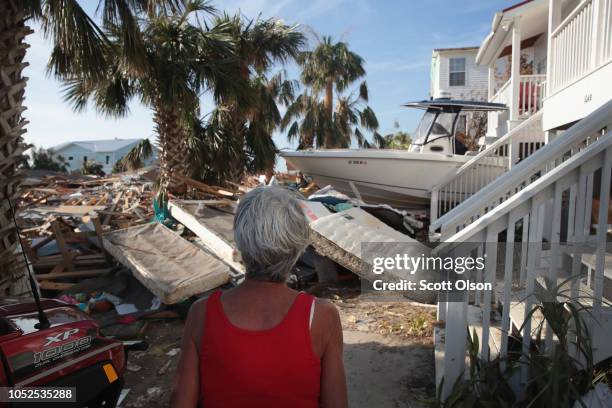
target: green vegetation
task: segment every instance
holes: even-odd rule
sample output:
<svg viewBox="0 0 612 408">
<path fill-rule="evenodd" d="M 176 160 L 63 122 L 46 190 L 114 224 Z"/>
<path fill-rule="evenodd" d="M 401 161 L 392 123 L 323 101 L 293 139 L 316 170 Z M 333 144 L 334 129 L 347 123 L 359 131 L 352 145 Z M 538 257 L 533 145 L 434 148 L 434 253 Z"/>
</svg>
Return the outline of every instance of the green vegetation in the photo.
<svg viewBox="0 0 612 408">
<path fill-rule="evenodd" d="M 163 11 L 170 13 L 179 8 L 182 0 L 97 1 L 102 18 L 101 24 L 97 25 L 92 16 L 87 15 L 76 0 L 59 1 L 41 0 L 8 0 L 0 2 L 0 36 L 4 39 L 0 48 L 0 70 L 2 77 L 0 92 L 0 115 L 3 119 L 3 124 L 0 128 L 0 144 L 3 148 L 0 154 L 0 191 L 8 200 L 16 200 L 19 194 L 22 175 L 19 169 L 24 161 L 25 144 L 22 137 L 26 129 L 27 121 L 21 116 L 25 109 L 26 78 L 23 74 L 27 49 L 26 36 L 32 32 L 27 25 L 29 21 L 40 22 L 43 32 L 52 43 L 52 51 L 48 65 L 48 72 L 61 80 L 79 72 L 90 79 L 107 76 L 109 66 L 105 58 L 111 45 L 105 33 L 112 30 L 120 40 L 125 59 L 135 61 L 134 67 L 142 66 L 146 58 L 145 49 L 142 45 L 142 37 L 138 28 L 138 19 L 155 12 Z M 12 222 L 12 215 L 7 199 L 0 202 L 0 269 L 3 273 L 3 288 L 22 275 L 23 267 L 17 248 L 18 238 L 16 229 Z"/>
<path fill-rule="evenodd" d="M 378 121 L 374 112 L 368 105 L 368 89 L 365 81 L 361 82 L 357 90 L 350 89 L 354 83 L 365 76 L 364 61 L 360 56 L 350 50 L 346 42 L 334 42 L 331 37 L 324 36 L 314 49 L 300 54 L 301 80 L 306 89 L 289 107 L 282 122 L 283 130 L 288 129 L 288 139 L 292 141 L 298 139 L 300 148 L 319 146 L 327 148 L 348 147 L 353 139 L 362 147 L 368 144 L 362 129 L 374 132 L 378 129 Z M 322 93 L 323 100 L 319 100 Z"/>
<path fill-rule="evenodd" d="M 535 329 L 535 337 L 528 351 L 520 351 L 521 339 L 516 339 L 515 344 L 518 350 L 509 349 L 507 358 L 503 361 L 498 358 L 488 362 L 479 356 L 479 339 L 475 332 L 468 336 L 469 377 L 465 380 L 461 377 L 454 385 L 452 391 L 448 398 L 442 402 L 440 397 L 430 405 L 437 407 L 451 408 L 476 407 L 510 407 L 559 408 L 572 407 L 576 401 L 582 405 L 581 398 L 598 383 L 609 381 L 612 373 L 609 365 L 604 362 L 602 367 L 594 366 L 591 340 L 585 318 L 593 318 L 590 307 L 582 305 L 578 300 L 589 298 L 586 296 L 572 297 L 567 284 L 571 278 L 557 285 L 550 280 L 546 280 L 546 287 L 541 293 L 535 292 L 538 302 L 526 317 L 525 322 L 529 321 L 535 313 L 540 314 L 544 317 Z M 522 368 L 526 369 L 529 375 L 524 395 L 516 395 L 510 385 L 515 382 Z M 545 325 L 556 337 L 551 348 L 546 348 L 542 335 Z"/>
<path fill-rule="evenodd" d="M 232 56 L 230 60 L 232 79 L 239 86 L 216 89 L 213 95 L 217 104 L 206 121 L 201 119 L 194 129 L 195 138 L 191 158 L 196 177 L 215 184 L 241 180 L 245 172 L 258 172 L 268 170 L 273 167 L 277 150 L 272 139 L 272 133 L 282 123 L 278 105 L 287 105 L 293 100 L 296 83 L 287 79 L 284 70 L 271 75 L 272 67 L 294 60 L 304 44 L 304 37 L 297 27 L 286 25 L 275 19 L 261 20 L 245 20 L 238 15 L 232 16 L 223 14 L 213 19 L 213 29 L 223 33 L 232 45 Z"/>
<path fill-rule="evenodd" d="M 32 164 L 30 165 L 27 159 L 24 162 L 24 168 L 35 170 L 46 170 L 60 172 L 67 172 L 68 167 L 68 163 L 64 157 L 60 155 L 56 155 L 51 149 L 45 149 L 40 147 L 38 148 L 32 148 L 31 154 Z"/>
<path fill-rule="evenodd" d="M 99 164 L 94 161 L 84 161 L 80 169 L 81 174 L 86 175 L 94 175 L 103 176 L 106 174 L 103 170 L 103 165 Z"/>
<path fill-rule="evenodd" d="M 367 147 L 374 147 L 382 149 L 391 149 L 406 150 L 410 147 L 412 140 L 410 134 L 406 132 L 400 130 L 400 126 L 397 120 L 394 124 L 395 131 L 392 133 L 383 136 L 375 133 L 373 142 L 373 146 L 368 144 Z"/>
<path fill-rule="evenodd" d="M 114 164 L 112 173 L 117 173 L 129 170 L 135 170 L 143 167 L 146 160 L 147 160 L 153 156 L 153 147 L 149 139 L 143 139 L 124 156 Z"/>
<path fill-rule="evenodd" d="M 223 32 L 227 27 L 219 25 L 207 30 L 190 22 L 198 12 L 209 14 L 215 11 L 208 4 L 200 1 L 187 2 L 182 13 L 167 15 L 164 10 L 149 14 L 149 18 L 143 21 L 139 27 L 145 60 L 127 58 L 128 53 L 120 33 L 111 30 L 108 37 L 112 45 L 105 55 L 108 68 L 104 75 L 92 78 L 85 72 L 78 72 L 66 80 L 66 100 L 78 111 L 84 110 L 90 100 L 97 110 L 107 115 L 120 117 L 129 114 L 129 102 L 134 98 L 153 109 L 156 135 L 160 153 L 160 184 L 164 190 L 179 191 L 179 182 L 173 177 L 174 173 L 186 176 L 190 175 L 188 139 L 188 129 L 199 108 L 199 98 L 204 89 L 211 87 L 217 92 L 225 92 L 223 86 L 233 86 L 230 60 L 232 51 L 230 39 Z"/>
</svg>

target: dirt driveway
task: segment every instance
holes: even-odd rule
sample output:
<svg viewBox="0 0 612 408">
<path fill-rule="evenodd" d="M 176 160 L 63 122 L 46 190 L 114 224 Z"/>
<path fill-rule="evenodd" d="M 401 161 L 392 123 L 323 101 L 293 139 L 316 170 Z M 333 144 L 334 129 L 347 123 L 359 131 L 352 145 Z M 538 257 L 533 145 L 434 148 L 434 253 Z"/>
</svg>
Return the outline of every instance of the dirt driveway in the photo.
<svg viewBox="0 0 612 408">
<path fill-rule="evenodd" d="M 328 298 L 339 307 L 344 329 L 345 361 L 350 406 L 355 408 L 378 407 L 421 407 L 423 400 L 434 397 L 434 361 L 431 335 L 435 309 L 416 305 L 406 302 L 393 302 L 387 303 L 375 302 L 358 294 L 358 287 L 345 286 L 315 288 L 308 290 L 318 296 Z M 144 336 L 151 346 L 146 352 L 135 352 L 130 354 L 125 387 L 130 390 L 120 407 L 168 407 L 171 383 L 177 363 L 183 324 L 183 320 L 151 321 L 143 331 Z"/>
</svg>

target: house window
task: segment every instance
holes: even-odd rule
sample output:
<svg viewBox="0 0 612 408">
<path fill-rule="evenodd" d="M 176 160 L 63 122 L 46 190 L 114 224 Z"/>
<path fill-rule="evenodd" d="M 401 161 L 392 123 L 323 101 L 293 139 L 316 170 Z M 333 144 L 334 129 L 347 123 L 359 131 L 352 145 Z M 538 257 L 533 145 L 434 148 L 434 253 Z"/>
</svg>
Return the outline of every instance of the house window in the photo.
<svg viewBox="0 0 612 408">
<path fill-rule="evenodd" d="M 83 156 L 83 162 L 87 162 L 88 160 L 87 156 Z"/>
<path fill-rule="evenodd" d="M 106 164 L 108 165 L 110 161 L 110 156 L 107 155 L 105 158 Z"/>
<path fill-rule="evenodd" d="M 450 58 L 449 63 L 449 86 L 465 86 L 466 82 L 466 58 Z"/>
<path fill-rule="evenodd" d="M 73 156 L 69 156 L 68 159 L 70 161 L 74 160 L 73 159 Z"/>
</svg>

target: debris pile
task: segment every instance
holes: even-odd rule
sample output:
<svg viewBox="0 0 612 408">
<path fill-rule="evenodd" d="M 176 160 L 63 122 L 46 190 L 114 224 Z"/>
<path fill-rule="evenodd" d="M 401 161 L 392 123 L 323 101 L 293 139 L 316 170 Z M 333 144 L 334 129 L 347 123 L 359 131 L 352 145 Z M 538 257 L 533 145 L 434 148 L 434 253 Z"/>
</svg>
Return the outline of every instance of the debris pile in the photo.
<svg viewBox="0 0 612 408">
<path fill-rule="evenodd" d="M 247 177 L 239 184 L 228 183 L 230 187 L 213 186 L 179 175 L 173 175 L 184 191 L 180 199 L 170 196 L 166 207 L 160 207 L 156 201 L 154 169 L 142 170 L 105 177 L 52 174 L 29 178 L 17 205 L 17 217 L 23 240 L 23 248 L 32 266 L 37 281 L 45 296 L 55 296 L 113 324 L 129 324 L 140 320 L 155 310 L 157 315 L 165 310 L 175 312 L 185 300 L 205 294 L 221 286 L 239 283 L 244 277 L 244 267 L 238 256 L 233 237 L 233 220 L 238 200 L 242 194 L 264 183 L 278 185 L 296 191 L 303 197 L 302 208 L 309 221 L 313 239 L 312 245 L 300 259 L 290 278 L 290 284 L 302 288 L 315 280 L 321 283 L 372 277 L 365 274 L 368 261 L 361 252 L 361 242 L 410 242 L 420 254 L 428 251 L 409 236 L 419 221 L 414 216 L 387 206 L 372 206 L 348 197 L 328 186 L 320 190 L 309 180 L 301 175 L 279 174 Z M 433 301 L 433 294 L 427 293 L 413 300 L 426 303 Z M 109 282 L 129 282 L 110 289 Z M 134 301 L 129 299 L 140 292 Z"/>
<path fill-rule="evenodd" d="M 169 235 L 176 238 L 165 247 L 170 251 L 191 244 L 161 224 L 151 224 L 155 221 L 162 221 L 166 225 L 179 230 L 183 227 L 170 220 L 167 209 L 160 208 L 155 201 L 155 168 L 145 168 L 132 172 L 119 174 L 109 177 L 85 176 L 61 173 L 41 174 L 35 171 L 24 182 L 24 189 L 16 204 L 17 214 L 24 250 L 32 266 L 41 289 L 49 292 L 44 295 L 60 295 L 82 280 L 108 275 L 119 264 L 129 268 L 136 277 L 138 268 L 133 261 L 134 253 L 126 257 L 124 253 L 130 245 L 118 249 L 113 240 L 117 231 L 128 231 L 121 234 L 139 237 L 145 237 L 163 242 Z M 238 189 L 213 186 L 185 177 L 177 176 L 185 191 L 185 196 L 196 200 L 202 206 L 230 207 L 241 193 Z M 193 248 L 196 258 L 210 266 L 216 260 L 197 246 Z M 172 260 L 173 254 L 165 254 L 157 247 L 153 251 Z M 227 281 L 227 277 L 210 282 L 217 286 Z M 153 227 L 156 231 L 143 231 L 142 236 L 135 232 Z M 164 297 L 160 291 L 149 288 L 152 292 Z M 137 249 L 143 259 L 143 248 Z"/>
</svg>

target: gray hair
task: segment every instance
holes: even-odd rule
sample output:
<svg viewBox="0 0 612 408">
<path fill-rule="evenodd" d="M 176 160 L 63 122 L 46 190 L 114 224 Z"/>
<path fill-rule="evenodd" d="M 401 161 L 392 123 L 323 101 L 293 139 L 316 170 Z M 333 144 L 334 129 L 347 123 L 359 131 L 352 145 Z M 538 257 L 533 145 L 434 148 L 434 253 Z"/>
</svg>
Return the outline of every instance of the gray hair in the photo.
<svg viewBox="0 0 612 408">
<path fill-rule="evenodd" d="M 246 268 L 247 277 L 260 281 L 285 282 L 289 273 L 310 242 L 308 224 L 296 194 L 282 188 L 271 186 L 257 188 L 249 192 L 241 199 L 237 209 L 234 221 L 234 237 L 236 244 Z"/>
</svg>

